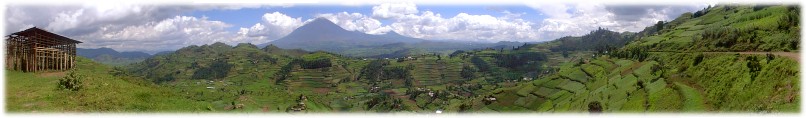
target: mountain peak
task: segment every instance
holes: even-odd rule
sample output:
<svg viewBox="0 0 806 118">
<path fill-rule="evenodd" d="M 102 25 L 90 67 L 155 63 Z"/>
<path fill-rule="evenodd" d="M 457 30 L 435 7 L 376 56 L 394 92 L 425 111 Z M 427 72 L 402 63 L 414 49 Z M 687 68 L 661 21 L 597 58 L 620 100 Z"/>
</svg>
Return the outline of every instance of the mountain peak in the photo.
<svg viewBox="0 0 806 118">
<path fill-rule="evenodd" d="M 298 48 L 310 51 L 322 50 L 331 51 L 337 51 L 347 49 L 351 47 L 380 45 L 401 42 L 416 42 L 422 40 L 399 35 L 395 32 L 391 32 L 384 35 L 372 35 L 357 31 L 348 31 L 328 19 L 320 17 L 308 22 L 304 25 L 296 29 L 284 37 L 271 42 L 269 43 L 281 48 L 291 49 Z"/>
<path fill-rule="evenodd" d="M 299 28 L 297 29 L 300 30 L 322 31 L 343 31 L 341 30 L 347 31 L 333 22 L 325 18 L 321 17 L 319 17 L 312 21 L 307 23 Z"/>
<path fill-rule="evenodd" d="M 388 32 L 384 35 L 393 36 L 403 36 L 401 35 L 400 34 L 395 32 L 395 31 L 392 30 Z"/>
<path fill-rule="evenodd" d="M 333 22 L 326 18 L 322 17 L 317 17 L 319 18 L 315 18 L 312 22 L 328 22 L 333 23 Z"/>
</svg>

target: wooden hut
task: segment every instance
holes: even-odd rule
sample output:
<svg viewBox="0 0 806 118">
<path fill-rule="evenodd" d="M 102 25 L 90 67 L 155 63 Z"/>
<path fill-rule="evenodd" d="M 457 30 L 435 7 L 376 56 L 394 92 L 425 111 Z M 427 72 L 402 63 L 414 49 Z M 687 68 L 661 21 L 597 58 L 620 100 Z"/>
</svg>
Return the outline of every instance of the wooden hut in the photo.
<svg viewBox="0 0 806 118">
<path fill-rule="evenodd" d="M 34 27 L 19 32 L 13 33 L 7 36 L 6 45 L 6 69 L 15 70 L 20 70 L 26 72 L 33 72 L 49 70 L 61 71 L 70 69 L 75 66 L 76 44 L 83 42 L 81 42 Z"/>
</svg>

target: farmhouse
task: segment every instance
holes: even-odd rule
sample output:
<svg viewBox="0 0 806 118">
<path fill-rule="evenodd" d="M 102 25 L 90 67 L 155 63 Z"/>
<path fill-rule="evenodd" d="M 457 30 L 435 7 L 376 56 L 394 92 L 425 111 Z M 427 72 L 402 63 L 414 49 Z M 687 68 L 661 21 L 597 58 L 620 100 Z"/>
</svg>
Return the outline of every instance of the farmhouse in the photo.
<svg viewBox="0 0 806 118">
<path fill-rule="evenodd" d="M 6 68 L 12 70 L 20 70 L 26 72 L 33 72 L 49 70 L 61 71 L 70 69 L 75 66 L 76 48 L 76 44 L 83 43 L 57 34 L 56 34 L 34 27 L 8 35 L 6 41 Z"/>
</svg>

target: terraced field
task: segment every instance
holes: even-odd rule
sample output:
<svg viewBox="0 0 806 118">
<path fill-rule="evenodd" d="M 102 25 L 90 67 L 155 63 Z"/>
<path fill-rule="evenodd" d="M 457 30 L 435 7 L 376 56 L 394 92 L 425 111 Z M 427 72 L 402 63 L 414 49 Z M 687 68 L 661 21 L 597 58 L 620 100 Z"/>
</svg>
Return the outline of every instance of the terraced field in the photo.
<svg viewBox="0 0 806 118">
<path fill-rule="evenodd" d="M 462 81 L 459 75 L 463 63 L 459 62 L 445 59 L 446 60 L 439 60 L 432 58 L 421 58 L 423 59 L 414 60 L 408 63 L 414 64 L 415 68 L 412 74 L 412 76 L 416 82 L 413 84 L 416 86 L 428 86 L 441 85 L 450 83 L 454 83 L 458 81 Z"/>
<path fill-rule="evenodd" d="M 702 111 L 708 109 L 703 101 L 702 95 L 695 89 L 681 83 L 669 84 L 665 79 L 660 77 L 658 70 L 652 70 L 660 65 L 653 61 L 642 62 L 602 57 L 581 64 L 575 63 L 566 63 L 557 75 L 532 81 L 527 83 L 522 83 L 516 87 L 499 89 L 497 93 L 492 94 L 498 101 L 477 109 L 488 109 L 496 111 L 517 111 L 521 110 L 532 111 L 567 112 L 581 112 L 590 110 L 591 103 L 598 103 L 604 112 L 632 112 L 655 111 L 670 112 L 682 109 L 694 111 Z"/>
</svg>

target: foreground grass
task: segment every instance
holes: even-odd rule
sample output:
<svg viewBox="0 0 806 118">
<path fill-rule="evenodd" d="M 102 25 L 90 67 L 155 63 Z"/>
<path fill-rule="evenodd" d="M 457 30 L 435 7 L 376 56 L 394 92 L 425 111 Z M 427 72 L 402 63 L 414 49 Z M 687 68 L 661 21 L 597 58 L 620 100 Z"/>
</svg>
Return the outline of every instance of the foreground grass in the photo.
<svg viewBox="0 0 806 118">
<path fill-rule="evenodd" d="M 204 111 L 208 105 L 201 102 L 197 102 L 185 99 L 166 89 L 143 81 L 137 78 L 117 77 L 110 75 L 111 68 L 91 61 L 84 58 L 78 58 L 77 63 L 77 67 L 72 70 L 77 74 L 83 76 L 83 89 L 76 91 L 63 90 L 57 88 L 58 80 L 70 72 L 49 72 L 27 73 L 7 70 L 6 81 L 6 104 L 7 112 L 15 113 L 26 112 L 181 112 Z"/>
</svg>

